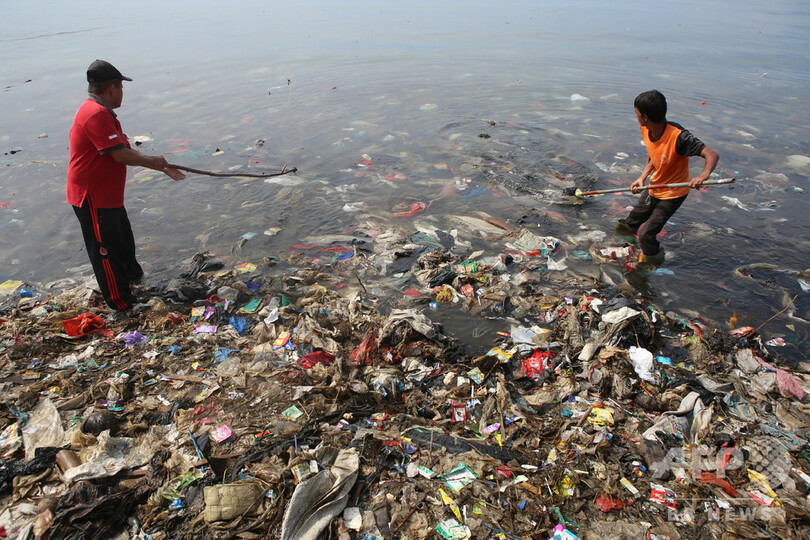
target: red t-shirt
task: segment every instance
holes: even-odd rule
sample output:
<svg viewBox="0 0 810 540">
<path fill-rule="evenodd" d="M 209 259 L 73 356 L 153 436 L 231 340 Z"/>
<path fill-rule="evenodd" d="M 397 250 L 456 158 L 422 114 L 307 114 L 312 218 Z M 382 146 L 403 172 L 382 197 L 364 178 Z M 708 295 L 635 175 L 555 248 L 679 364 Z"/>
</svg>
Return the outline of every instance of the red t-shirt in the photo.
<svg viewBox="0 0 810 540">
<path fill-rule="evenodd" d="M 67 177 L 67 203 L 81 207 L 86 196 L 90 195 L 94 208 L 112 208 L 123 207 L 126 178 L 126 166 L 116 161 L 108 152 L 130 146 L 113 111 L 105 104 L 90 96 L 78 109 L 69 135 L 70 159 Z"/>
</svg>

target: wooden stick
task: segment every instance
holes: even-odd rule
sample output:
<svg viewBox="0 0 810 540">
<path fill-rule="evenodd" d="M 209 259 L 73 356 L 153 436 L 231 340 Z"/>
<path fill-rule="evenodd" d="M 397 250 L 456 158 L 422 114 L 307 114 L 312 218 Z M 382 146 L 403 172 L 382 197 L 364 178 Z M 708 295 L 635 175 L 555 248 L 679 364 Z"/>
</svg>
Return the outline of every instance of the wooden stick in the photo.
<svg viewBox="0 0 810 540">
<path fill-rule="evenodd" d="M 240 177 L 263 178 L 274 177 L 297 172 L 297 167 L 292 167 L 291 169 L 287 169 L 286 163 L 279 173 L 221 173 L 202 170 L 170 163 L 169 167 L 192 173 L 200 174 L 215 177 Z"/>
<path fill-rule="evenodd" d="M 486 382 L 486 381 L 489 377 L 500 364 L 500 362 L 496 362 L 486 375 L 484 377 L 482 380 L 482 384 Z"/>
<path fill-rule="evenodd" d="M 417 510 L 421 507 L 421 503 L 419 503 L 411 510 L 394 530 L 393 533 L 395 535 Z"/>
<path fill-rule="evenodd" d="M 786 307 L 779 312 L 760 325 L 756 330 L 755 333 L 758 333 L 761 328 L 766 324 L 784 312 L 794 303 L 798 296 L 797 294 L 788 304 Z"/>
<path fill-rule="evenodd" d="M 590 414 L 593 410 L 593 405 L 591 405 L 586 411 L 585 415 L 581 418 L 577 424 L 577 428 L 580 428 L 585 422 Z"/>
<path fill-rule="evenodd" d="M 624 188 L 616 188 L 592 191 L 582 191 L 578 189 L 570 191 L 575 188 L 566 188 L 563 194 L 570 195 L 575 195 L 579 197 L 587 195 L 595 195 L 631 191 L 629 187 Z M 639 187 L 639 191 L 686 187 L 690 186 L 689 182 L 666 184 L 654 185 L 648 185 Z M 734 183 L 736 178 L 723 178 L 721 179 L 707 179 L 700 187 L 716 187 Z"/>
<path fill-rule="evenodd" d="M 200 377 L 187 375 L 173 374 L 164 374 L 165 377 L 174 380 L 178 380 L 186 382 L 198 383 L 203 384 L 207 384 L 205 380 Z"/>
</svg>

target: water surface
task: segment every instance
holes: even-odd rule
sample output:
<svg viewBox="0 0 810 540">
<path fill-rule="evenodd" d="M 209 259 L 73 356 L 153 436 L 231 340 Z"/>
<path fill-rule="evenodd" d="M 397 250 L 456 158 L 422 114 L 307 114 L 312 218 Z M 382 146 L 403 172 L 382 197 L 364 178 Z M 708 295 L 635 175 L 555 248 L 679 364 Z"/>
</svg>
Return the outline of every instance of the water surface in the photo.
<svg viewBox="0 0 810 540">
<path fill-rule="evenodd" d="M 762 328 L 766 338 L 781 337 L 807 355 L 810 301 L 795 273 L 810 267 L 808 88 L 810 6 L 805 2 L 683 2 L 676 4 L 637 2 L 354 2 L 349 5 L 315 2 L 200 2 L 181 4 L 147 1 L 115 7 L 84 1 L 69 3 L 6 3 L 2 8 L 0 96 L 0 278 L 40 282 L 87 276 L 89 270 L 77 223 L 64 198 L 68 129 L 86 90 L 83 73 L 92 59 L 105 58 L 130 77 L 119 116 L 128 135 L 149 138 L 140 148 L 147 153 L 163 153 L 173 162 L 209 170 L 277 170 L 286 163 L 301 170 L 274 183 L 243 179 L 224 180 L 195 176 L 177 184 L 150 171 L 131 170 L 126 200 L 142 259 L 154 277 L 173 274 L 196 251 L 208 250 L 231 262 L 260 261 L 313 237 L 349 233 L 370 220 L 413 229 L 416 221 L 392 217 L 398 204 L 416 200 L 434 203 L 419 219 L 449 231 L 452 216 L 482 211 L 516 225 L 520 216 L 535 232 L 567 239 L 589 229 L 608 231 L 634 200 L 630 195 L 601 196 L 577 207 L 554 204 L 563 184 L 582 183 L 598 188 L 630 185 L 645 158 L 631 103 L 638 92 L 656 87 L 669 97 L 669 118 L 682 124 L 721 154 L 718 175 L 738 178 L 735 188 L 693 193 L 667 226 L 663 242 L 669 253 L 664 272 L 620 277 L 658 304 L 721 324 L 736 310 L 741 324 L 757 327 L 799 295 L 792 308 Z M 531 176 L 533 194 L 516 191 L 513 180 Z M 559 258 L 583 248 L 567 241 Z M 372 168 L 357 165 L 369 156 Z M 496 255 L 502 244 L 487 246 Z M 279 227 L 274 237 L 262 233 Z"/>
</svg>

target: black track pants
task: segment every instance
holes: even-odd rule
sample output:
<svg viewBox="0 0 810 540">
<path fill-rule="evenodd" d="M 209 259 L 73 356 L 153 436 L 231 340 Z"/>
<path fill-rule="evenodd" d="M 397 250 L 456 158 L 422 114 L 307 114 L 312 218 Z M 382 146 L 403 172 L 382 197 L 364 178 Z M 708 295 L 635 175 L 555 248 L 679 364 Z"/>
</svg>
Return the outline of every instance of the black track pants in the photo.
<svg viewBox="0 0 810 540">
<path fill-rule="evenodd" d="M 677 211 L 688 195 L 675 199 L 662 200 L 651 196 L 647 190 L 640 196 L 636 205 L 625 220 L 626 225 L 638 231 L 640 245 L 644 254 L 648 256 L 656 256 L 660 250 L 660 245 L 655 236 L 663 229 L 668 219 Z"/>
<path fill-rule="evenodd" d="M 106 302 L 110 308 L 121 311 L 131 309 L 135 299 L 130 290 L 130 281 L 137 280 L 143 275 L 143 271 L 136 259 L 134 238 L 125 208 L 94 208 L 88 194 L 81 207 L 72 206 L 80 223 L 85 244 L 99 286 Z"/>
</svg>

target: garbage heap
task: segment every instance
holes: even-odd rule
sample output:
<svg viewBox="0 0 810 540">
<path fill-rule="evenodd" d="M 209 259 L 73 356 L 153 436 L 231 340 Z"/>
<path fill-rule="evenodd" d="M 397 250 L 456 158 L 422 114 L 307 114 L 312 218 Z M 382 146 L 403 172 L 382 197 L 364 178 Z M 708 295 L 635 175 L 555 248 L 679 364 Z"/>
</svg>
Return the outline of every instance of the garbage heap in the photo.
<svg viewBox="0 0 810 540">
<path fill-rule="evenodd" d="M 299 251 L 286 259 L 226 266 L 200 253 L 178 278 L 151 288 L 149 304 L 123 317 L 110 317 L 97 294 L 84 287 L 47 294 L 11 282 L 0 318 L 0 429 L 0 538 L 264 538 L 299 539 L 548 538 L 808 538 L 810 469 L 807 363 L 784 364 L 770 354 L 753 328 L 721 329 L 660 308 L 618 288 L 551 270 L 556 241 L 515 232 L 510 240 L 517 248 L 496 256 L 434 248 L 378 253 L 384 265 L 354 245 L 321 262 Z M 486 354 L 474 354 L 429 317 L 438 309 L 456 309 L 502 322 L 502 330 Z M 628 264 L 620 257 L 591 248 L 609 264 Z M 389 304 L 373 292 L 400 291 Z"/>
</svg>

